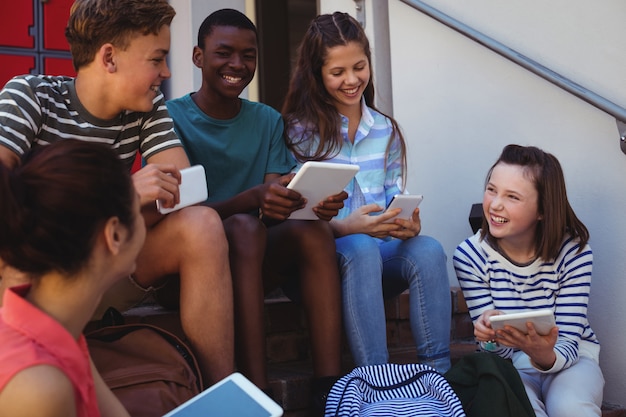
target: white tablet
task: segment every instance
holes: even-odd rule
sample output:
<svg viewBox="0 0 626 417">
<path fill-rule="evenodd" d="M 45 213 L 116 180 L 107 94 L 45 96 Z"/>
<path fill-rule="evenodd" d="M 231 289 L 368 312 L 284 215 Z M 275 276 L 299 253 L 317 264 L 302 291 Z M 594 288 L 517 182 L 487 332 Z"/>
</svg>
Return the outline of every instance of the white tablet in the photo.
<svg viewBox="0 0 626 417">
<path fill-rule="evenodd" d="M 230 417 L 234 416 L 241 417 L 279 417 L 283 415 L 283 411 L 281 407 L 243 375 L 239 373 L 233 373 L 168 413 L 162 417 Z"/>
<path fill-rule="evenodd" d="M 553 327 L 556 326 L 554 314 L 551 309 L 540 309 L 525 312 L 496 315 L 489 318 L 491 323 L 492 329 L 496 330 L 501 329 L 506 325 L 510 325 L 527 334 L 526 322 L 532 322 L 538 334 L 543 335 L 548 334 Z"/>
<path fill-rule="evenodd" d="M 340 193 L 347 185 L 359 170 L 359 166 L 355 165 L 312 161 L 307 161 L 300 169 L 288 185 L 287 188 L 297 191 L 307 200 L 307 205 L 302 209 L 296 210 L 290 215 L 289 219 L 296 219 L 317 220 L 318 218 L 312 209 L 328 197 Z"/>
<path fill-rule="evenodd" d="M 402 218 L 409 220 L 412 216 L 413 212 L 419 205 L 423 199 L 423 195 L 397 194 L 392 199 L 387 208 L 385 212 L 391 209 L 397 208 L 401 208 L 402 211 L 396 216 L 386 221 L 386 223 L 392 223 L 395 218 L 399 216 Z"/>
<path fill-rule="evenodd" d="M 180 200 L 178 204 L 171 208 L 166 208 L 161 206 L 160 199 L 156 202 L 158 211 L 162 214 L 166 214 L 194 204 L 205 201 L 208 197 L 208 190 L 204 167 L 201 165 L 195 165 L 190 167 L 180 170 L 181 176 L 181 181 L 179 188 Z"/>
</svg>

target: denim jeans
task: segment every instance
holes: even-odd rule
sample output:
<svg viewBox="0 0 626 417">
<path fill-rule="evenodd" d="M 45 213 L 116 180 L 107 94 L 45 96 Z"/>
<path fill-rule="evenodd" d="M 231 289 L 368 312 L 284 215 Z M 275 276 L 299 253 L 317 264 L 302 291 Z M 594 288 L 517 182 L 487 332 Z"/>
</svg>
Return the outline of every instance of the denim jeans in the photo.
<svg viewBox="0 0 626 417">
<path fill-rule="evenodd" d="M 417 349 L 417 361 L 431 366 L 443 374 L 450 368 L 450 337 L 451 309 L 450 290 L 446 265 L 446 256 L 439 242 L 430 237 L 419 235 L 405 241 L 397 239 L 383 241 L 364 234 L 355 234 L 336 239 L 337 254 L 342 282 L 343 315 L 346 334 L 355 364 L 359 366 L 387 363 L 389 358 L 387 347 L 384 298 L 395 297 L 408 288 L 410 303 L 410 325 Z"/>
</svg>

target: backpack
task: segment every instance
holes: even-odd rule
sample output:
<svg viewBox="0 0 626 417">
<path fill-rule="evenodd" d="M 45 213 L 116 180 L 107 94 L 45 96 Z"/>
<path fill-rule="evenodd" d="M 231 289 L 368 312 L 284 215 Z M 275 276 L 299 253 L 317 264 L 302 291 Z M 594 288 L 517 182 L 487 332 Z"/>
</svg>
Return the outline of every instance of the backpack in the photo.
<svg viewBox="0 0 626 417">
<path fill-rule="evenodd" d="M 464 356 L 452 367 L 444 375 L 458 396 L 468 417 L 483 417 L 489 415 L 504 417 L 535 417 L 535 413 L 529 400 L 523 383 L 517 370 L 511 362 L 493 353 L 480 352 Z"/>
<path fill-rule="evenodd" d="M 325 413 L 325 417 L 413 416 L 436 417 L 465 417 L 463 408 L 458 398 L 444 377 L 434 369 L 426 365 L 420 364 L 383 364 L 358 367 L 337 381 L 333 386 L 327 399 Z"/>
<path fill-rule="evenodd" d="M 156 326 L 138 323 L 109 326 L 87 333 L 86 338 L 91 358 L 105 382 L 122 403 L 132 417 L 160 417 L 202 391 L 202 383 L 198 364 L 191 350 L 176 336 Z"/>
</svg>

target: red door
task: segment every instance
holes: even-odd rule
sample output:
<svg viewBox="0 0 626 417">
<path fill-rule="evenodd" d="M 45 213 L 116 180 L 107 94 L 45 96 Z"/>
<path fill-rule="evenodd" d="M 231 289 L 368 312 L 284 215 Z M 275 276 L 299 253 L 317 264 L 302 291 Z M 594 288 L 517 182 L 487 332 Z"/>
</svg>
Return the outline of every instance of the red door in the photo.
<svg viewBox="0 0 626 417">
<path fill-rule="evenodd" d="M 69 16 L 69 12 L 74 0 L 49 0 L 43 4 L 43 37 L 44 43 L 43 48 L 47 50 L 52 50 L 69 51 L 69 46 L 65 37 L 65 30 Z"/>
<path fill-rule="evenodd" d="M 31 0 L 9 1 L 3 0 L 0 6 L 0 46 L 28 48 L 34 48 L 34 37 L 30 33 L 30 28 L 34 26 L 34 16 L 33 3 Z"/>
<path fill-rule="evenodd" d="M 35 68 L 35 57 L 26 55 L 13 55 L 0 53 L 0 88 L 2 88 L 14 75 L 27 74 Z"/>
<path fill-rule="evenodd" d="M 39 73 L 53 75 L 75 75 L 69 52 L 69 46 L 65 37 L 65 29 L 73 0 L 19 0 L 15 1 L 0 0 L 0 88 L 10 79 L 16 75 L 31 73 Z"/>
</svg>

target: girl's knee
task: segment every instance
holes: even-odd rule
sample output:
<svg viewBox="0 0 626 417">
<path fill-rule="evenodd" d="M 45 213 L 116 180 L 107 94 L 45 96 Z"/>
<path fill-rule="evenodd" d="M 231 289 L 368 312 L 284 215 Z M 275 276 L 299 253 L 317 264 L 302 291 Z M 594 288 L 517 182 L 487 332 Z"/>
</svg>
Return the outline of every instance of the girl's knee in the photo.
<svg viewBox="0 0 626 417">
<path fill-rule="evenodd" d="M 416 244 L 419 248 L 420 253 L 424 253 L 430 258 L 434 258 L 440 260 L 446 261 L 446 255 L 441 243 L 437 240 L 429 236 L 418 236 L 414 239 Z"/>
<path fill-rule="evenodd" d="M 597 417 L 601 416 L 601 406 L 591 401 L 581 401 L 581 399 L 577 397 L 575 398 L 568 395 L 564 395 L 554 399 L 551 399 L 546 404 L 546 412 L 549 417 L 569 417 L 573 416 L 584 417 Z"/>
<path fill-rule="evenodd" d="M 361 234 L 353 234 L 336 239 L 337 252 L 347 257 L 352 257 L 357 255 L 361 257 L 370 257 L 377 254 L 380 258 L 380 248 L 376 240 L 369 235 Z"/>
</svg>

